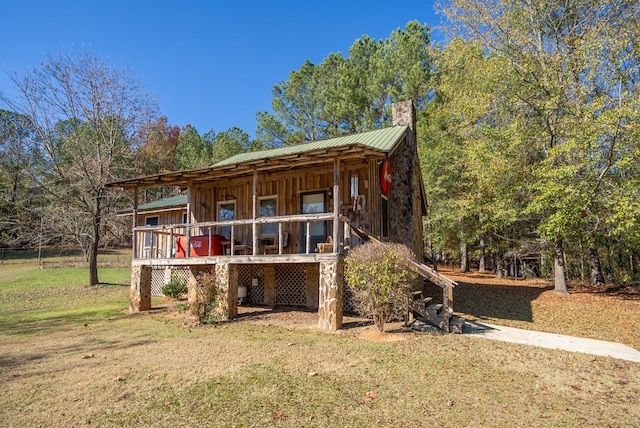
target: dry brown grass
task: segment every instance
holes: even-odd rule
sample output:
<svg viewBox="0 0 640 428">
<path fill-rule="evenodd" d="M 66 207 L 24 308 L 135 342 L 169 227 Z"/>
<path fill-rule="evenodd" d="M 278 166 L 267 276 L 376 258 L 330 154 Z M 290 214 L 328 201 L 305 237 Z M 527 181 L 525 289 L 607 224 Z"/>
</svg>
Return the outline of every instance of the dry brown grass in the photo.
<svg viewBox="0 0 640 428">
<path fill-rule="evenodd" d="M 593 287 L 587 284 L 573 283 L 569 285 L 570 294 L 566 296 L 555 293 L 551 282 L 541 279 L 518 280 L 494 278 L 492 274 L 473 272 L 465 274 L 447 269 L 439 269 L 442 273 L 456 280 L 460 284 L 455 290 L 455 311 L 469 319 L 520 328 L 585 337 L 622 343 L 640 350 L 640 289 L 631 287 L 623 288 L 612 286 Z"/>
<path fill-rule="evenodd" d="M 394 332 L 372 338 L 373 326 L 356 318 L 347 318 L 346 330 L 332 334 L 316 329 L 316 313 L 244 307 L 238 320 L 216 326 L 195 327 L 175 307 L 136 315 L 126 315 L 127 287 L 110 287 L 89 292 L 80 285 L 52 288 L 2 290 L 2 296 L 14 303 L 0 305 L 2 317 L 11 321 L 0 328 L 0 426 L 211 426 L 264 427 L 334 426 L 349 427 L 378 426 L 544 426 L 640 426 L 640 367 L 637 363 L 453 335 L 437 335 Z M 561 306 L 554 296 L 539 298 L 549 290 L 543 286 L 528 311 L 516 304 L 515 315 L 487 319 L 534 326 L 545 325 L 538 318 Z M 458 291 L 462 308 L 473 309 L 463 301 L 486 292 L 481 284 L 465 298 L 462 284 Z M 534 285 L 503 284 L 514 293 L 529 296 Z M 577 307 L 593 302 L 593 298 L 576 296 Z M 626 324 L 617 318 L 607 324 L 610 329 L 621 328 Z M 562 316 L 548 326 L 567 324 Z M 608 296 L 599 296 L 605 303 L 619 303 Z M 108 309 L 120 301 L 120 310 Z M 520 319 L 530 314 L 533 320 Z"/>
</svg>

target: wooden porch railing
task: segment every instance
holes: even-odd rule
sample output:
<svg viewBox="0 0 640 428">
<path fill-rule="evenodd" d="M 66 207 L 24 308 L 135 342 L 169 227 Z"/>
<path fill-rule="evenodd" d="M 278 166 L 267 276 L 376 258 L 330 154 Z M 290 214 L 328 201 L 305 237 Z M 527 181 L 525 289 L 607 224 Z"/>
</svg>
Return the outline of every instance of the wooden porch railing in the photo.
<svg viewBox="0 0 640 428">
<path fill-rule="evenodd" d="M 252 219 L 206 222 L 182 224 L 172 224 L 153 226 L 139 226 L 132 229 L 136 235 L 137 247 L 134 252 L 133 259 L 173 258 L 179 256 L 187 258 L 197 256 L 234 255 L 239 248 L 245 251 L 250 248 L 252 255 L 259 255 L 261 241 L 270 241 L 271 245 L 277 245 L 279 256 L 285 252 L 284 241 L 285 233 L 283 225 L 289 223 L 304 224 L 306 236 L 305 254 L 312 253 L 311 242 L 311 227 L 312 223 L 331 221 L 335 219 L 334 213 L 320 213 L 285 216 L 264 217 Z M 278 234 L 257 234 L 258 226 L 268 224 L 277 224 Z M 219 242 L 230 254 L 217 254 L 219 249 L 214 248 L 214 241 Z M 222 236 L 220 232 L 222 228 L 229 228 L 230 232 L 229 236 Z M 200 245 L 196 255 L 191 254 L 191 250 L 195 243 Z M 184 254 L 178 254 L 178 243 L 184 247 Z M 340 245 L 334 245 L 334 252 L 338 251 Z M 251 236 L 251 243 L 246 241 L 246 236 Z M 208 246 L 204 249 L 200 246 L 204 243 Z M 245 234 L 237 233 L 244 228 Z"/>
</svg>

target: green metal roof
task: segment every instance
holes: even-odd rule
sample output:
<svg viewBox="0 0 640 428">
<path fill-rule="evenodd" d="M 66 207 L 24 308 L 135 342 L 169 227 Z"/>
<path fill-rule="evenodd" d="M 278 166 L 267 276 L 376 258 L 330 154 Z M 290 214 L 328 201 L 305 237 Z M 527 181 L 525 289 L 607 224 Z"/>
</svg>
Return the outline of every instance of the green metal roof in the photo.
<svg viewBox="0 0 640 428">
<path fill-rule="evenodd" d="M 367 132 L 305 143 L 279 148 L 261 151 L 242 153 L 223 160 L 213 165 L 214 167 L 237 164 L 258 160 L 265 159 L 277 158 L 281 156 L 300 154 L 317 150 L 331 149 L 353 145 L 360 145 L 386 153 L 390 152 L 403 136 L 408 127 L 406 126 L 396 126 Z"/>
<path fill-rule="evenodd" d="M 257 164 L 261 164 L 261 169 L 269 165 L 273 168 L 277 168 L 287 164 L 294 164 L 301 160 L 326 159 L 326 155 L 332 152 L 335 157 L 346 156 L 359 156 L 364 152 L 375 152 L 387 156 L 403 138 L 409 126 L 398 126 L 366 132 L 305 143 L 291 146 L 261 151 L 242 153 L 223 160 L 209 167 L 158 174 L 107 183 L 108 187 L 134 188 L 143 187 L 178 186 L 186 187 L 190 184 L 211 180 L 212 176 L 216 174 L 221 177 L 228 177 L 232 174 L 238 175 L 251 173 Z"/>
<path fill-rule="evenodd" d="M 176 207 L 182 207 L 186 206 L 188 199 L 186 194 L 182 194 L 167 198 L 165 198 L 160 200 L 139 205 L 137 210 L 151 210 L 167 208 Z"/>
</svg>

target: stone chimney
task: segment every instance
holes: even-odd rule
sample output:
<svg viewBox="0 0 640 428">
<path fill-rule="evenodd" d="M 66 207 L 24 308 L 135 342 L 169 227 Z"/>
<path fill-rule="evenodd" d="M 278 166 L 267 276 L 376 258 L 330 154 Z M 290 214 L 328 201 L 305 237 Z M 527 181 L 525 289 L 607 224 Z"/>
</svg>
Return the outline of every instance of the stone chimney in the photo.
<svg viewBox="0 0 640 428">
<path fill-rule="evenodd" d="M 414 104 L 412 100 L 406 100 L 408 101 L 397 102 L 392 105 L 392 126 L 409 126 L 412 132 L 415 133 L 416 127 L 416 109 Z"/>
<path fill-rule="evenodd" d="M 392 178 L 391 192 L 389 196 L 389 205 L 394 208 L 389 213 L 390 238 L 391 242 L 400 242 L 412 249 L 418 260 L 422 259 L 423 249 L 422 200 L 420 166 L 417 150 L 416 135 L 416 109 L 413 101 L 409 100 L 392 104 L 392 126 L 408 126 L 409 129 L 403 142 L 390 155 Z"/>
</svg>

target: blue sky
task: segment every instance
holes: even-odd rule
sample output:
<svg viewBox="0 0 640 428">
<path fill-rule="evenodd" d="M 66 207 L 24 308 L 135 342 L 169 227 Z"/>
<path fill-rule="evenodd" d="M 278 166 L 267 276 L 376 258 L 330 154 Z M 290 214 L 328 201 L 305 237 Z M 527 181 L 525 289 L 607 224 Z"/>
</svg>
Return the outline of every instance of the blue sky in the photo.
<svg viewBox="0 0 640 428">
<path fill-rule="evenodd" d="M 218 132 L 236 125 L 255 136 L 255 112 L 270 111 L 272 86 L 284 80 L 306 60 L 319 64 L 331 51 L 346 53 L 355 40 L 365 34 L 377 39 L 386 39 L 393 30 L 404 27 L 408 21 L 415 20 L 433 27 L 439 25 L 441 17 L 435 14 L 432 1 L 399 0 L 387 1 L 284 1 L 276 2 L 254 1 L 142 1 L 132 0 L 36 1 L 22 0 L 3 3 L 0 31 L 0 91 L 12 97 L 13 86 L 7 75 L 15 72 L 23 74 L 46 60 L 48 55 L 75 54 L 86 48 L 115 68 L 128 67 L 159 103 L 161 111 L 172 125 L 194 125 L 201 134 L 211 129 Z"/>
</svg>

